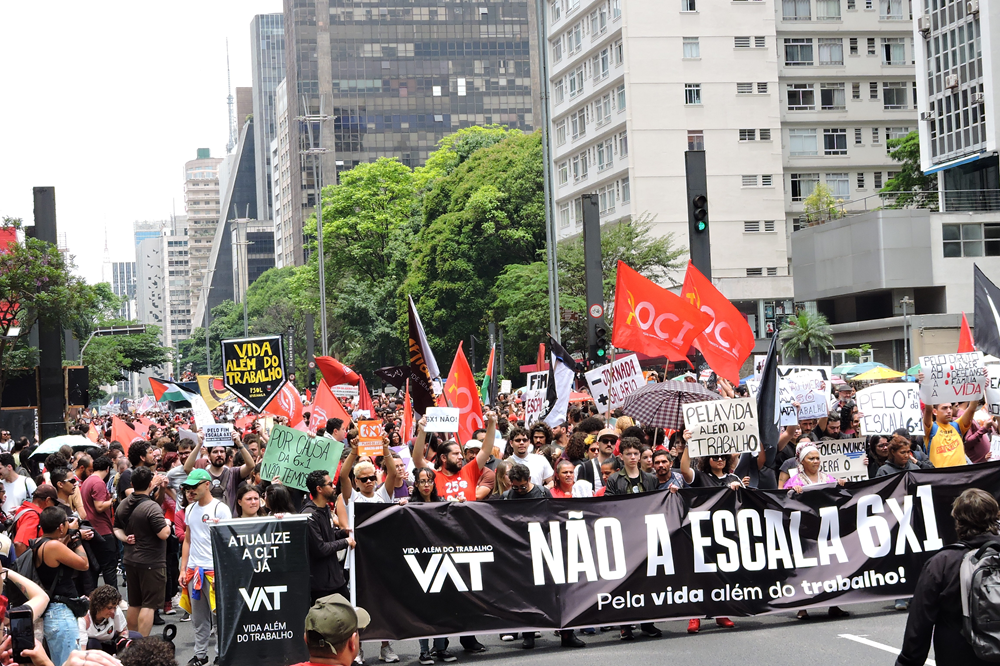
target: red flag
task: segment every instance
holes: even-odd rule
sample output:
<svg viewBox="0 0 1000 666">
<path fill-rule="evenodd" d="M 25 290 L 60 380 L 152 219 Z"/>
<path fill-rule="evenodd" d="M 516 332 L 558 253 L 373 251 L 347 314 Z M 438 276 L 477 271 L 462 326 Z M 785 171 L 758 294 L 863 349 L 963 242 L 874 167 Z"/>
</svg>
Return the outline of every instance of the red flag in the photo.
<svg viewBox="0 0 1000 666">
<path fill-rule="evenodd" d="M 287 382 L 268 404 L 265 406 L 264 410 L 274 415 L 287 417 L 289 427 L 296 427 L 303 419 L 303 408 L 300 396 L 297 390 L 291 382 Z"/>
<path fill-rule="evenodd" d="M 632 350 L 651 356 L 662 355 L 673 361 L 687 361 L 686 353 L 696 337 L 710 325 L 712 319 L 682 298 L 663 288 L 641 275 L 623 262 L 618 261 L 612 341 L 615 347 Z"/>
<path fill-rule="evenodd" d="M 702 353 L 709 365 L 718 375 L 727 379 L 735 385 L 739 382 L 739 370 L 743 363 L 752 353 L 755 341 L 753 332 L 744 317 L 720 291 L 689 262 L 682 290 L 682 297 L 687 299 L 690 303 L 712 318 L 712 322 L 695 340 L 695 345 Z"/>
<path fill-rule="evenodd" d="M 410 399 L 409 386 L 409 380 L 407 380 L 404 398 L 404 407 L 402 423 L 402 435 L 403 443 L 406 444 L 413 435 L 413 413 Z"/>
<path fill-rule="evenodd" d="M 311 408 L 311 415 L 308 427 L 310 431 L 315 432 L 318 427 L 325 427 L 326 421 L 331 418 L 340 418 L 346 426 L 350 422 L 350 417 L 332 392 L 324 379 L 319 385 L 317 389 L 316 399 Z"/>
<path fill-rule="evenodd" d="M 974 341 L 972 335 L 965 313 L 963 311 L 958 349 L 958 353 L 973 352 L 975 351 Z"/>
<path fill-rule="evenodd" d="M 340 384 L 345 384 L 358 385 L 362 378 L 355 371 L 331 357 L 327 356 L 315 357 L 315 362 L 328 386 L 334 386 Z"/>
<path fill-rule="evenodd" d="M 99 440 L 99 434 L 93 423 L 90 423 L 87 435 L 87 438 L 91 441 L 95 443 Z"/>
<path fill-rule="evenodd" d="M 143 438 L 148 438 L 148 432 L 149 426 L 144 423 L 140 420 L 133 422 L 133 428 L 136 433 Z"/>
<path fill-rule="evenodd" d="M 375 417 L 375 412 L 372 399 L 367 388 L 363 378 L 359 377 L 359 384 L 358 382 L 359 391 L 358 410 L 368 410 L 371 419 Z"/>
<path fill-rule="evenodd" d="M 444 393 L 452 407 L 456 407 L 460 409 L 458 435 L 458 440 L 461 445 L 472 438 L 472 433 L 476 430 L 483 427 L 484 422 L 478 389 L 472 371 L 464 354 L 461 341 L 448 375 Z"/>
<path fill-rule="evenodd" d="M 131 442 L 144 439 L 140 435 L 121 419 L 116 416 L 112 416 L 112 434 L 111 441 L 120 443 L 127 455 Z"/>
<path fill-rule="evenodd" d="M 257 415 L 252 413 L 244 416 L 236 420 L 235 427 L 243 433 L 258 417 Z"/>
</svg>

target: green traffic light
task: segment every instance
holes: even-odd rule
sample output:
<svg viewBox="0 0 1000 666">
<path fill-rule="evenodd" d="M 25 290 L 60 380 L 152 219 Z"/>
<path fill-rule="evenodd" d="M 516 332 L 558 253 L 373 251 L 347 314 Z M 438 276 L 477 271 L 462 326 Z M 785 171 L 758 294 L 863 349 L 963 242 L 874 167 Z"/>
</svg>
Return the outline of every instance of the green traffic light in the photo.
<svg viewBox="0 0 1000 666">
<path fill-rule="evenodd" d="M 704 232 L 707 228 L 707 223 L 704 221 L 698 221 L 696 224 L 696 230 L 699 232 Z"/>
<path fill-rule="evenodd" d="M 602 357 L 604 357 L 606 353 L 606 350 L 602 348 L 598 348 L 596 354 L 597 352 L 597 356 Z"/>
</svg>

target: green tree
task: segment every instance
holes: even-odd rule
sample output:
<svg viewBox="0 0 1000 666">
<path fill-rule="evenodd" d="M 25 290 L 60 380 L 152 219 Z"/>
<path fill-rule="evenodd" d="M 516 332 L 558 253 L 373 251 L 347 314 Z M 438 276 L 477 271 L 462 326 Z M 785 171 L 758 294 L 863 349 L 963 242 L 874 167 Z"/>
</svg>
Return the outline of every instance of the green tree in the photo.
<svg viewBox="0 0 1000 666">
<path fill-rule="evenodd" d="M 834 345 L 832 332 L 825 315 L 803 310 L 796 315 L 790 318 L 779 334 L 779 342 L 782 346 L 782 355 L 787 360 L 800 359 L 804 353 L 810 360 L 819 361 L 832 349 Z"/>
<path fill-rule="evenodd" d="M 504 140 L 474 151 L 450 173 L 436 180 L 424 199 L 424 225 L 416 239 L 412 262 L 398 301 L 398 332 L 406 331 L 405 295 L 411 294 L 417 304 L 432 347 L 449 357 L 461 340 L 468 340 L 470 334 L 481 335 L 492 309 L 494 282 L 508 265 L 532 263 L 545 241 L 540 134 L 510 133 Z"/>
<path fill-rule="evenodd" d="M 808 222 L 815 223 L 839 218 L 843 216 L 843 210 L 838 207 L 844 203 L 843 199 L 838 199 L 834 197 L 830 188 L 823 184 L 817 184 L 812 193 L 804 199 L 803 204 L 804 211 Z"/>
<path fill-rule="evenodd" d="M 161 366 L 172 359 L 171 350 L 164 348 L 159 337 L 160 327 L 147 325 L 145 333 L 121 336 L 94 337 L 87 347 L 81 363 L 87 366 L 89 371 L 89 389 L 93 402 L 101 392 L 100 387 L 128 379 L 128 373 L 141 372 L 148 368 Z M 126 325 L 134 322 L 123 320 L 113 320 L 102 323 L 102 325 Z"/>
<path fill-rule="evenodd" d="M 897 194 L 894 198 L 886 197 L 886 208 L 898 209 L 908 207 L 927 208 L 938 211 L 937 184 L 937 176 L 926 176 L 920 168 L 920 156 L 919 135 L 916 130 L 903 137 L 886 141 L 890 156 L 900 164 L 900 169 L 894 177 L 888 180 L 880 192 Z"/>
<path fill-rule="evenodd" d="M 523 135 L 522 130 L 508 130 L 506 126 L 493 124 L 486 126 L 474 126 L 461 129 L 442 138 L 438 143 L 438 148 L 430 154 L 424 166 L 414 170 L 415 182 L 418 189 L 424 189 L 435 180 L 451 173 L 476 151 L 496 144 L 511 136 Z"/>
</svg>

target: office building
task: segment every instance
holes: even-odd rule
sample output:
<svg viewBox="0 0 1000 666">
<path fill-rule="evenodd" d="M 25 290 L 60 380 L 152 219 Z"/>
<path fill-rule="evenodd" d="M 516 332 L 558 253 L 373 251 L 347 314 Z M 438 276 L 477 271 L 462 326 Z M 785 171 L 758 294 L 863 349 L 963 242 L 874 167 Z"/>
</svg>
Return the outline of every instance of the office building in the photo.
<svg viewBox="0 0 1000 666">
<path fill-rule="evenodd" d="M 201 324 L 192 317 L 190 258 L 187 216 L 176 216 L 170 223 L 168 228 L 162 237 L 162 252 L 166 259 L 165 299 L 168 316 L 168 324 L 165 328 L 166 332 L 166 346 L 176 349 L 179 342 L 190 337 L 191 330 Z"/>
<path fill-rule="evenodd" d="M 134 243 L 137 248 L 142 240 L 150 238 L 157 238 L 161 236 L 165 228 L 169 225 L 169 221 L 135 221 L 133 224 L 133 229 Z"/>
<path fill-rule="evenodd" d="M 495 123 L 530 131 L 535 124 L 536 106 L 532 96 L 532 46 L 536 32 L 532 1 L 506 0 L 478 5 L 432 2 L 428 0 L 355 3 L 338 0 L 284 0 L 287 96 L 287 111 L 290 121 L 290 186 L 286 192 L 295 194 L 282 221 L 282 252 L 291 252 L 295 265 L 304 262 L 302 224 L 315 204 L 314 159 L 321 162 L 323 184 L 334 183 L 336 172 L 382 157 L 395 157 L 412 168 L 421 165 L 443 136 L 463 127 Z M 296 122 L 296 118 L 321 114 L 332 118 L 326 122 Z M 326 149 L 321 156 L 303 155 L 303 150 Z"/>
<path fill-rule="evenodd" d="M 269 146 L 272 166 L 271 183 L 272 199 L 272 208 L 271 213 L 274 224 L 275 264 L 279 268 L 288 265 L 296 265 L 294 259 L 294 246 L 290 212 L 291 201 L 297 201 L 291 194 L 291 159 L 290 138 L 287 105 L 287 81 L 282 79 L 275 91 L 275 103 L 276 133 Z"/>
<path fill-rule="evenodd" d="M 184 197 L 185 211 L 187 219 L 189 241 L 190 300 L 197 302 L 206 274 L 212 244 L 220 214 L 220 165 L 224 161 L 220 158 L 212 158 L 208 148 L 198 148 L 196 159 L 190 161 L 185 164 Z"/>
<path fill-rule="evenodd" d="M 113 293 L 123 300 L 119 313 L 121 318 L 130 320 L 136 317 L 136 261 L 129 262 L 111 262 L 111 285 Z"/>
<path fill-rule="evenodd" d="M 164 256 L 162 239 L 158 236 L 151 238 L 143 238 L 136 247 L 136 290 L 137 318 L 139 323 L 155 325 L 161 328 L 161 340 L 165 346 L 169 346 L 165 304 L 167 281 L 164 271 Z"/>
<path fill-rule="evenodd" d="M 285 54 L 283 13 L 256 15 L 251 23 L 251 33 L 252 95 L 254 123 L 256 154 L 257 204 L 258 214 L 262 219 L 273 220 L 272 185 L 272 159 L 270 147 L 276 136 L 277 124 L 275 92 L 278 86 L 285 76 Z"/>
</svg>

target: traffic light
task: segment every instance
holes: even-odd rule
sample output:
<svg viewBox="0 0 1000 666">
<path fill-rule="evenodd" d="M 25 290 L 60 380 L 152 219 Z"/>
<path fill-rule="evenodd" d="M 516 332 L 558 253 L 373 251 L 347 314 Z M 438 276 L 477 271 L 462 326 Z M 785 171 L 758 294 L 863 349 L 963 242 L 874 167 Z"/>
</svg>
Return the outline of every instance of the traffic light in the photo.
<svg viewBox="0 0 1000 666">
<path fill-rule="evenodd" d="M 690 259 L 693 264 L 706 278 L 711 279 L 711 258 L 705 151 L 685 151 L 686 184 L 689 230 L 688 238 Z"/>
<path fill-rule="evenodd" d="M 315 390 L 317 386 L 316 373 L 315 369 L 310 369 L 308 376 L 308 384 L 309 388 Z"/>
<path fill-rule="evenodd" d="M 704 233 L 708 228 L 708 222 L 707 197 L 702 194 L 695 196 L 692 202 L 693 209 L 692 216 L 694 219 L 694 230 L 698 233 Z"/>
<path fill-rule="evenodd" d="M 595 348 L 595 356 L 597 360 L 604 360 L 607 354 L 608 342 L 606 337 L 607 331 L 604 323 L 602 320 L 595 328 L 596 337 Z"/>
</svg>

